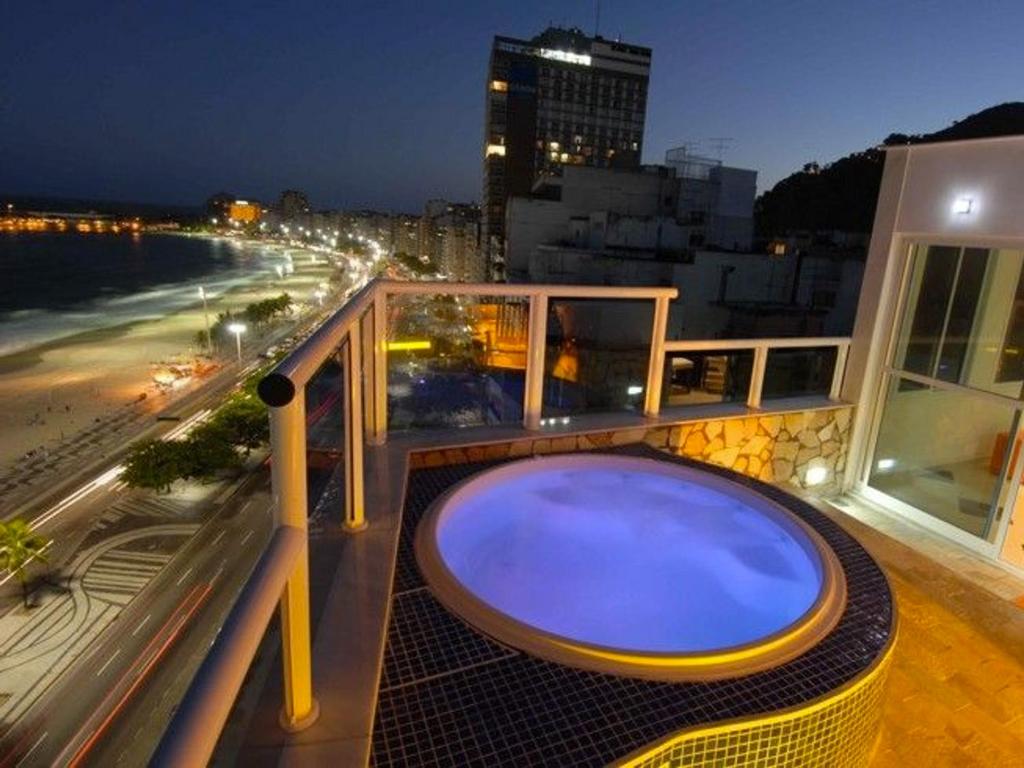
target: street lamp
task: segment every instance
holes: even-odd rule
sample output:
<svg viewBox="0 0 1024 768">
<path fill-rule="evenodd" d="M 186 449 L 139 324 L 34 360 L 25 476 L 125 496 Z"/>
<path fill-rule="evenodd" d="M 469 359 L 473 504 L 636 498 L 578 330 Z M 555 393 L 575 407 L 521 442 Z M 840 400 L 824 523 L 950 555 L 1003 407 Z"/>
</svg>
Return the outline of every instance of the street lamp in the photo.
<svg viewBox="0 0 1024 768">
<path fill-rule="evenodd" d="M 212 353 L 212 342 L 207 302 L 207 296 L 203 286 L 199 286 L 198 291 L 200 298 L 202 299 L 204 316 L 206 340 L 207 342 L 207 351 Z"/>
<path fill-rule="evenodd" d="M 228 331 L 232 333 L 236 336 L 236 347 L 239 364 L 242 360 L 241 353 L 241 336 L 246 330 L 246 324 L 235 322 L 237 323 L 232 323 L 227 326 Z"/>
</svg>

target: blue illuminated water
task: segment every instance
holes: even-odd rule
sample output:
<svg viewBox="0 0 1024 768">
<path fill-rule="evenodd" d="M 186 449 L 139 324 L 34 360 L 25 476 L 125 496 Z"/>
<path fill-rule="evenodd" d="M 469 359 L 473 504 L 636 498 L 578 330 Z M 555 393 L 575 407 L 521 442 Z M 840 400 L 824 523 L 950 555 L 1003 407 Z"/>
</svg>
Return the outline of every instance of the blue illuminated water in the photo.
<svg viewBox="0 0 1024 768">
<path fill-rule="evenodd" d="M 466 589 L 503 613 L 538 629 L 585 643 L 641 652 L 687 653 L 743 645 L 776 633 L 801 618 L 817 601 L 823 579 L 821 560 L 806 534 L 779 511 L 766 512 L 767 501 L 742 488 L 732 495 L 721 481 L 700 481 L 707 474 L 689 470 L 680 475 L 649 461 L 637 460 L 626 470 L 613 459 L 611 468 L 594 463 L 548 465 L 544 459 L 532 463 L 536 468 L 473 486 L 454 496 L 437 523 L 437 546 L 447 566 Z"/>
</svg>

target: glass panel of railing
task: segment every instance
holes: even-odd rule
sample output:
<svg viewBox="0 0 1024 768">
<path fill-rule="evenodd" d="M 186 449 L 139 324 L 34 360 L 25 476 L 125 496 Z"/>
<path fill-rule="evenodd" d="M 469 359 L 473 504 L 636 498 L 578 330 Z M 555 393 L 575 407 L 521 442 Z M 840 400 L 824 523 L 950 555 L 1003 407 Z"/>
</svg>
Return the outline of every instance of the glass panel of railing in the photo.
<svg viewBox="0 0 1024 768">
<path fill-rule="evenodd" d="M 343 452 L 345 443 L 345 379 L 342 364 L 343 347 L 336 358 L 327 359 L 305 386 L 305 407 L 307 458 L 307 488 L 310 524 L 315 527 L 326 519 L 341 520 L 345 501 Z"/>
<path fill-rule="evenodd" d="M 639 300 L 559 299 L 552 298 L 549 302 L 542 415 L 546 418 L 556 418 L 591 412 L 633 411 L 642 413 L 649 361 L 654 302 Z"/>
<path fill-rule="evenodd" d="M 832 346 L 770 349 L 768 353 L 762 390 L 762 401 L 795 397 L 816 396 L 827 397 L 830 393 L 837 356 L 837 347 Z"/>
<path fill-rule="evenodd" d="M 744 403 L 748 397 L 754 354 L 752 349 L 732 350 L 672 352 L 666 353 L 661 406 L 666 407 L 735 402 Z"/>
<path fill-rule="evenodd" d="M 387 361 L 388 430 L 403 430 L 504 424 L 521 422 L 525 376 L 528 318 L 528 300 L 503 297 L 429 296 L 399 294 L 388 298 Z"/>
</svg>

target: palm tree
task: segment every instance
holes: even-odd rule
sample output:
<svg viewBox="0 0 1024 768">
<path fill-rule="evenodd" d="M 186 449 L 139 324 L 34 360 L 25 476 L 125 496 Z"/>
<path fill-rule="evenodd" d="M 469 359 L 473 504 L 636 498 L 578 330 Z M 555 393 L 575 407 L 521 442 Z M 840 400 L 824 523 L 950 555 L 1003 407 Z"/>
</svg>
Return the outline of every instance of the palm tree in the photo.
<svg viewBox="0 0 1024 768">
<path fill-rule="evenodd" d="M 4 571 L 17 575 L 22 587 L 23 605 L 29 608 L 28 593 L 27 566 L 34 560 L 46 562 L 45 551 L 51 542 L 43 536 L 36 534 L 23 519 L 16 519 L 0 524 L 0 571 Z"/>
</svg>

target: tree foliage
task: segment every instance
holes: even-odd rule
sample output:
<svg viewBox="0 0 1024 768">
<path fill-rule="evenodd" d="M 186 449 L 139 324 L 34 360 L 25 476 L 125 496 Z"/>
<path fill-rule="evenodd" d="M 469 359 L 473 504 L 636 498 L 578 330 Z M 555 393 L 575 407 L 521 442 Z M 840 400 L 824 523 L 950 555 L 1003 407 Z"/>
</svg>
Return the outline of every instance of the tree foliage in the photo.
<svg viewBox="0 0 1024 768">
<path fill-rule="evenodd" d="M 269 441 L 269 423 L 266 406 L 256 398 L 248 396 L 238 396 L 231 399 L 217 411 L 211 422 L 212 428 L 218 430 L 221 436 L 232 444 L 244 450 L 246 457 L 253 450 Z"/>
<path fill-rule="evenodd" d="M 875 148 L 848 155 L 830 164 L 807 163 L 802 170 L 783 179 L 757 199 L 754 207 L 757 233 L 762 237 L 782 236 L 801 230 L 815 232 L 834 230 L 866 233 L 871 232 L 884 163 L 884 152 Z M 891 134 L 884 140 L 886 145 L 914 144 L 1024 133 L 1024 102 L 1013 102 L 992 107 L 970 116 L 942 130 L 929 134 L 910 135 L 898 133 Z"/>
<path fill-rule="evenodd" d="M 177 480 L 187 476 L 188 460 L 183 443 L 174 441 L 149 440 L 134 444 L 125 461 L 125 469 L 121 476 L 122 480 L 132 487 L 149 489 L 161 492 L 169 492 L 171 485 Z"/>
<path fill-rule="evenodd" d="M 255 325 L 261 325 L 289 311 L 293 302 L 288 293 L 283 293 L 279 296 L 248 304 L 244 312 L 245 319 Z"/>
<path fill-rule="evenodd" d="M 251 452 L 269 441 L 269 421 L 266 407 L 255 393 L 255 386 L 264 371 L 259 371 L 247 379 L 246 385 L 230 397 L 207 422 L 198 425 L 184 441 L 151 440 L 135 445 L 126 460 L 122 479 L 132 487 L 167 492 L 175 481 L 182 479 L 208 480 L 225 471 L 236 469 Z"/>
<path fill-rule="evenodd" d="M 0 571 L 15 574 L 21 584 L 23 604 L 28 608 L 28 588 L 27 569 L 31 562 L 46 562 L 45 552 L 51 541 L 35 532 L 24 519 L 17 518 L 6 522 L 0 522 Z"/>
<path fill-rule="evenodd" d="M 241 464 L 241 460 L 228 434 L 218 425 L 212 421 L 196 428 L 182 444 L 184 459 L 181 466 L 182 479 L 210 480 L 220 472 L 237 467 Z"/>
</svg>

